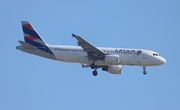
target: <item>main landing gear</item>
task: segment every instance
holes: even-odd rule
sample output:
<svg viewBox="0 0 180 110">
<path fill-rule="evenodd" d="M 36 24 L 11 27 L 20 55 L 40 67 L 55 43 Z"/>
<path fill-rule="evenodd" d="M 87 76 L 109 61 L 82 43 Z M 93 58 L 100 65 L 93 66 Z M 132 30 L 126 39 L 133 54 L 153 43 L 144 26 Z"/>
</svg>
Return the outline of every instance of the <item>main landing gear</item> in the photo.
<svg viewBox="0 0 180 110">
<path fill-rule="evenodd" d="M 97 76 L 98 72 L 97 74 L 97 69 L 94 63 L 90 65 L 91 69 L 96 69 L 91 73 L 95 76 Z"/>
<path fill-rule="evenodd" d="M 92 72 L 94 76 L 98 76 L 96 75 L 98 74 L 96 69 Z"/>
<path fill-rule="evenodd" d="M 95 67 L 96 67 L 94 63 L 90 65 L 91 69 L 95 69 Z"/>
<path fill-rule="evenodd" d="M 143 65 L 143 74 L 146 75 L 147 74 L 146 69 L 145 65 L 144 67 Z"/>
</svg>

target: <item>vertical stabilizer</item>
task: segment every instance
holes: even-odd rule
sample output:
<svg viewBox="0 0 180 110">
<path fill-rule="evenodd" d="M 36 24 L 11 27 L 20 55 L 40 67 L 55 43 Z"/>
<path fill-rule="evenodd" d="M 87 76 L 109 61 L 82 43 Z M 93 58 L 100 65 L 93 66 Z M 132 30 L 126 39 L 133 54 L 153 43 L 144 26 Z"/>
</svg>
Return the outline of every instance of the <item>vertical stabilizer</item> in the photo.
<svg viewBox="0 0 180 110">
<path fill-rule="evenodd" d="M 31 48 L 32 50 L 32 47 L 40 50 L 53 55 L 52 51 L 49 49 L 48 45 L 46 45 L 45 41 L 44 41 L 33 27 L 28 21 L 21 21 L 22 25 L 23 32 L 24 36 L 25 43 L 24 43 L 21 41 L 20 40 L 21 45 L 27 49 L 27 48 L 29 49 Z"/>
<path fill-rule="evenodd" d="M 36 47 L 40 44 L 41 45 L 45 45 L 46 43 L 45 42 L 35 30 L 31 24 L 27 21 L 21 21 L 22 25 L 22 26 L 24 37 L 25 42 L 26 42 Z"/>
</svg>

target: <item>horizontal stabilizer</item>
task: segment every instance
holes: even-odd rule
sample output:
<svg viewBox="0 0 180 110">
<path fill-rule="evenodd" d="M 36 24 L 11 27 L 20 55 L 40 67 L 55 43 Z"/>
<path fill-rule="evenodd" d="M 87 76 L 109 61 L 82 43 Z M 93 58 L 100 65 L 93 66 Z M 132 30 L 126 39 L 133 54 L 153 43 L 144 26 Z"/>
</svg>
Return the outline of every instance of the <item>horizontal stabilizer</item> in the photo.
<svg viewBox="0 0 180 110">
<path fill-rule="evenodd" d="M 33 50 L 37 48 L 23 41 L 18 41 L 24 48 L 28 49 L 32 49 Z"/>
</svg>

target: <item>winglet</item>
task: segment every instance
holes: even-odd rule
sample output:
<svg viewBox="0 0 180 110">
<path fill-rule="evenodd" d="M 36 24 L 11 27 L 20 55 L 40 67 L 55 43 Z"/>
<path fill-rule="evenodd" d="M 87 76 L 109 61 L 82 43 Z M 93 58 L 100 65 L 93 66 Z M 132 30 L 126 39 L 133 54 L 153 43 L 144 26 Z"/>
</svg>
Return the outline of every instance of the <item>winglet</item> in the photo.
<svg viewBox="0 0 180 110">
<path fill-rule="evenodd" d="M 82 69 L 83 68 L 86 66 L 84 64 L 80 64 L 82 65 Z"/>
<path fill-rule="evenodd" d="M 89 64 L 85 64 L 81 63 L 82 67 L 83 68 L 87 68 L 91 66 Z"/>
<path fill-rule="evenodd" d="M 76 36 L 76 35 L 72 33 L 71 32 L 73 38 L 74 37 Z"/>
</svg>

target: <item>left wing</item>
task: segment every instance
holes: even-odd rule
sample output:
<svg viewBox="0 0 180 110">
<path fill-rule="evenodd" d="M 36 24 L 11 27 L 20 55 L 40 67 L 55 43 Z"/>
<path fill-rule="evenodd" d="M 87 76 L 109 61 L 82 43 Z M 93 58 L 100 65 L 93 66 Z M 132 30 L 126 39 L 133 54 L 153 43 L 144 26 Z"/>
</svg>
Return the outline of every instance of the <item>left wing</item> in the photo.
<svg viewBox="0 0 180 110">
<path fill-rule="evenodd" d="M 98 58 L 99 59 L 104 58 L 105 55 L 106 54 L 91 44 L 89 43 L 85 40 L 79 36 L 76 35 L 72 33 L 72 37 L 74 37 L 78 40 L 77 44 L 78 42 L 78 45 L 82 47 L 87 54 L 89 59 L 92 60 L 90 59 Z"/>
</svg>

